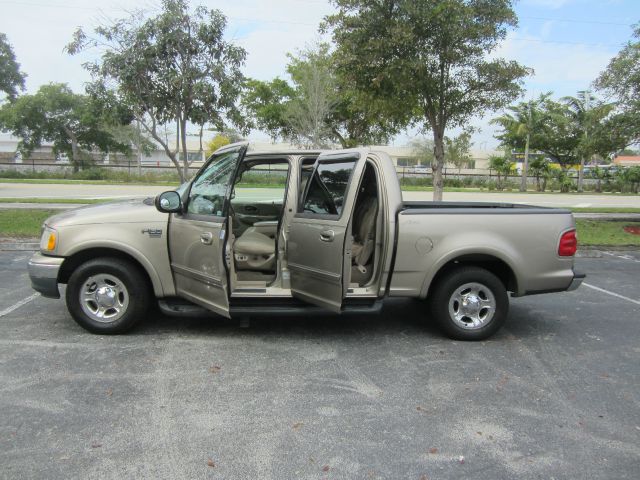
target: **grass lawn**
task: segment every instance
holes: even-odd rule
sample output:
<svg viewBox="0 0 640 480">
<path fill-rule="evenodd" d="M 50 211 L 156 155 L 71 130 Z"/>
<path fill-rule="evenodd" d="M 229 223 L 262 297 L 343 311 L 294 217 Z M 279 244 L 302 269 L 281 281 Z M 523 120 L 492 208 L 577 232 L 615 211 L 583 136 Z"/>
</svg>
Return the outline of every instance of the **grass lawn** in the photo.
<svg viewBox="0 0 640 480">
<path fill-rule="evenodd" d="M 640 229 L 640 222 L 618 221 L 609 221 L 578 219 L 576 221 L 578 240 L 579 245 L 588 246 L 600 245 L 605 246 L 640 246 L 640 235 L 635 235 L 625 231 L 624 227 L 629 226 L 633 226 Z"/>
<path fill-rule="evenodd" d="M 117 199 L 88 199 L 66 198 L 0 198 L 0 203 L 33 203 L 37 204 L 42 203 L 73 204 L 92 204 L 112 201 Z"/>
<path fill-rule="evenodd" d="M 8 209 L 4 210 L 0 210 L 0 236 L 19 237 L 36 237 L 40 236 L 40 231 L 43 221 L 50 216 L 59 212 L 48 210 L 26 209 Z"/>
<path fill-rule="evenodd" d="M 571 207 L 570 210 L 575 213 L 640 213 L 640 208 L 626 207 L 583 207 L 585 208 L 577 207 Z"/>
<path fill-rule="evenodd" d="M 155 185 L 177 187 L 180 182 L 162 181 L 131 181 L 127 182 L 123 181 L 121 182 L 113 180 L 84 180 L 62 179 L 33 179 L 11 178 L 0 178 L 0 183 L 40 184 L 78 184 L 101 185 L 148 185 L 157 186 Z"/>
</svg>

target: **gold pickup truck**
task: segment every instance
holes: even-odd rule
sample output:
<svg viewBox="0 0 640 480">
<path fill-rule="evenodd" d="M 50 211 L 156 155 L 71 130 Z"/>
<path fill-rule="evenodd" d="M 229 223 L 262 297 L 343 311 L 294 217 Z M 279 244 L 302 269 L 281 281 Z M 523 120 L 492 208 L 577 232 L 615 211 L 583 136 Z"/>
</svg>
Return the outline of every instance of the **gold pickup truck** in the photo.
<svg viewBox="0 0 640 480">
<path fill-rule="evenodd" d="M 482 203 L 404 202 L 392 160 L 385 154 L 364 149 L 321 152 L 250 152 L 246 143 L 230 145 L 215 152 L 189 183 L 151 199 L 109 203 L 71 210 L 49 218 L 43 226 L 40 251 L 28 262 L 32 287 L 46 297 L 60 298 L 58 284 L 66 284 L 66 303 L 72 318 L 89 331 L 104 334 L 124 333 L 143 317 L 155 300 L 163 312 L 172 315 L 195 315 L 213 312 L 222 316 L 299 315 L 321 312 L 378 312 L 386 297 L 411 297 L 425 299 L 425 315 L 435 318 L 449 337 L 468 340 L 484 339 L 496 332 L 508 318 L 508 297 L 571 290 L 579 286 L 584 276 L 573 271 L 577 243 L 573 216 L 569 211 L 521 205 Z"/>
</svg>

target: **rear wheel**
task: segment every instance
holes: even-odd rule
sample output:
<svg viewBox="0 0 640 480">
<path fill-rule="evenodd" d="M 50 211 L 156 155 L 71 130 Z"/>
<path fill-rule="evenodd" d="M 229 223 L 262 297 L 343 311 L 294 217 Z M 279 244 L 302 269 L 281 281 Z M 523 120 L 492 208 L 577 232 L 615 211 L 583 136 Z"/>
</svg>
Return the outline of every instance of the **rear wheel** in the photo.
<svg viewBox="0 0 640 480">
<path fill-rule="evenodd" d="M 459 340 L 482 340 L 489 337 L 499 330 L 506 321 L 509 305 L 507 293 L 505 286 L 494 274 L 482 268 L 470 266 L 457 268 L 446 274 L 441 278 L 430 296 L 430 307 L 431 313 L 445 333 L 451 338 Z"/>
<path fill-rule="evenodd" d="M 126 332 L 145 316 L 150 302 L 150 290 L 147 279 L 137 266 L 125 260 L 106 257 L 88 261 L 78 267 L 69 279 L 66 291 L 66 301 L 69 312 L 78 324 L 91 332 L 101 334 L 117 334 Z"/>
</svg>

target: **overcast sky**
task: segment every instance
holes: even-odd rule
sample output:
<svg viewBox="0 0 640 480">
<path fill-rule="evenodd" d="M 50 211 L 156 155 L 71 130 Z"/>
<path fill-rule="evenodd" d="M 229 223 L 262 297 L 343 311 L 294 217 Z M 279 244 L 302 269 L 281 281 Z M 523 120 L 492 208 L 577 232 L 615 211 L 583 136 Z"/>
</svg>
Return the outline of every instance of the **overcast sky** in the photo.
<svg viewBox="0 0 640 480">
<path fill-rule="evenodd" d="M 515 3 L 520 25 L 508 35 L 498 54 L 510 59 L 514 59 L 535 70 L 535 75 L 526 80 L 527 98 L 551 90 L 558 96 L 570 95 L 587 88 L 609 61 L 631 37 L 631 25 L 640 21 L 640 0 L 521 0 Z M 81 67 L 82 57 L 70 57 L 62 51 L 78 25 L 90 30 L 106 18 L 118 18 L 127 15 L 127 11 L 140 8 L 152 11 L 158 8 L 158 2 L 151 0 L 134 1 L 110 0 L 0 0 L 0 32 L 6 32 L 24 72 L 28 73 L 27 88 L 30 93 L 47 82 L 64 82 L 80 93 L 89 76 Z M 191 2 L 219 9 L 229 18 L 228 37 L 248 50 L 245 75 L 265 80 L 278 76 L 285 77 L 286 54 L 318 39 L 317 27 L 323 17 L 334 10 L 327 0 L 243 0 L 199 1 Z M 483 118 L 472 122 L 483 130 L 474 136 L 476 150 L 496 146 L 492 128 L 486 124 L 492 113 Z M 407 132 L 394 140 L 397 145 L 405 144 L 417 132 Z M 253 140 L 266 139 L 266 135 L 256 132 L 251 135 Z"/>
</svg>

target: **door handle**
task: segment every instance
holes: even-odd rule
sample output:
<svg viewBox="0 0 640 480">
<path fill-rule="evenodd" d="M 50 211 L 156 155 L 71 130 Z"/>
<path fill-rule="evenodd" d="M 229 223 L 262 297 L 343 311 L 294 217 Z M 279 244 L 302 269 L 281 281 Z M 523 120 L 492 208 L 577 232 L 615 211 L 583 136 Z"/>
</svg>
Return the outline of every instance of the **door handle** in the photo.
<svg viewBox="0 0 640 480">
<path fill-rule="evenodd" d="M 205 232 L 200 235 L 200 239 L 203 244 L 208 245 L 212 244 L 213 238 L 213 234 L 210 232 Z"/>
<path fill-rule="evenodd" d="M 320 239 L 325 242 L 331 242 L 334 240 L 334 236 L 335 234 L 333 230 L 326 230 L 320 233 Z"/>
<path fill-rule="evenodd" d="M 258 210 L 258 208 L 254 206 L 250 205 L 246 205 L 244 208 L 245 211 L 252 212 L 257 212 Z"/>
</svg>

